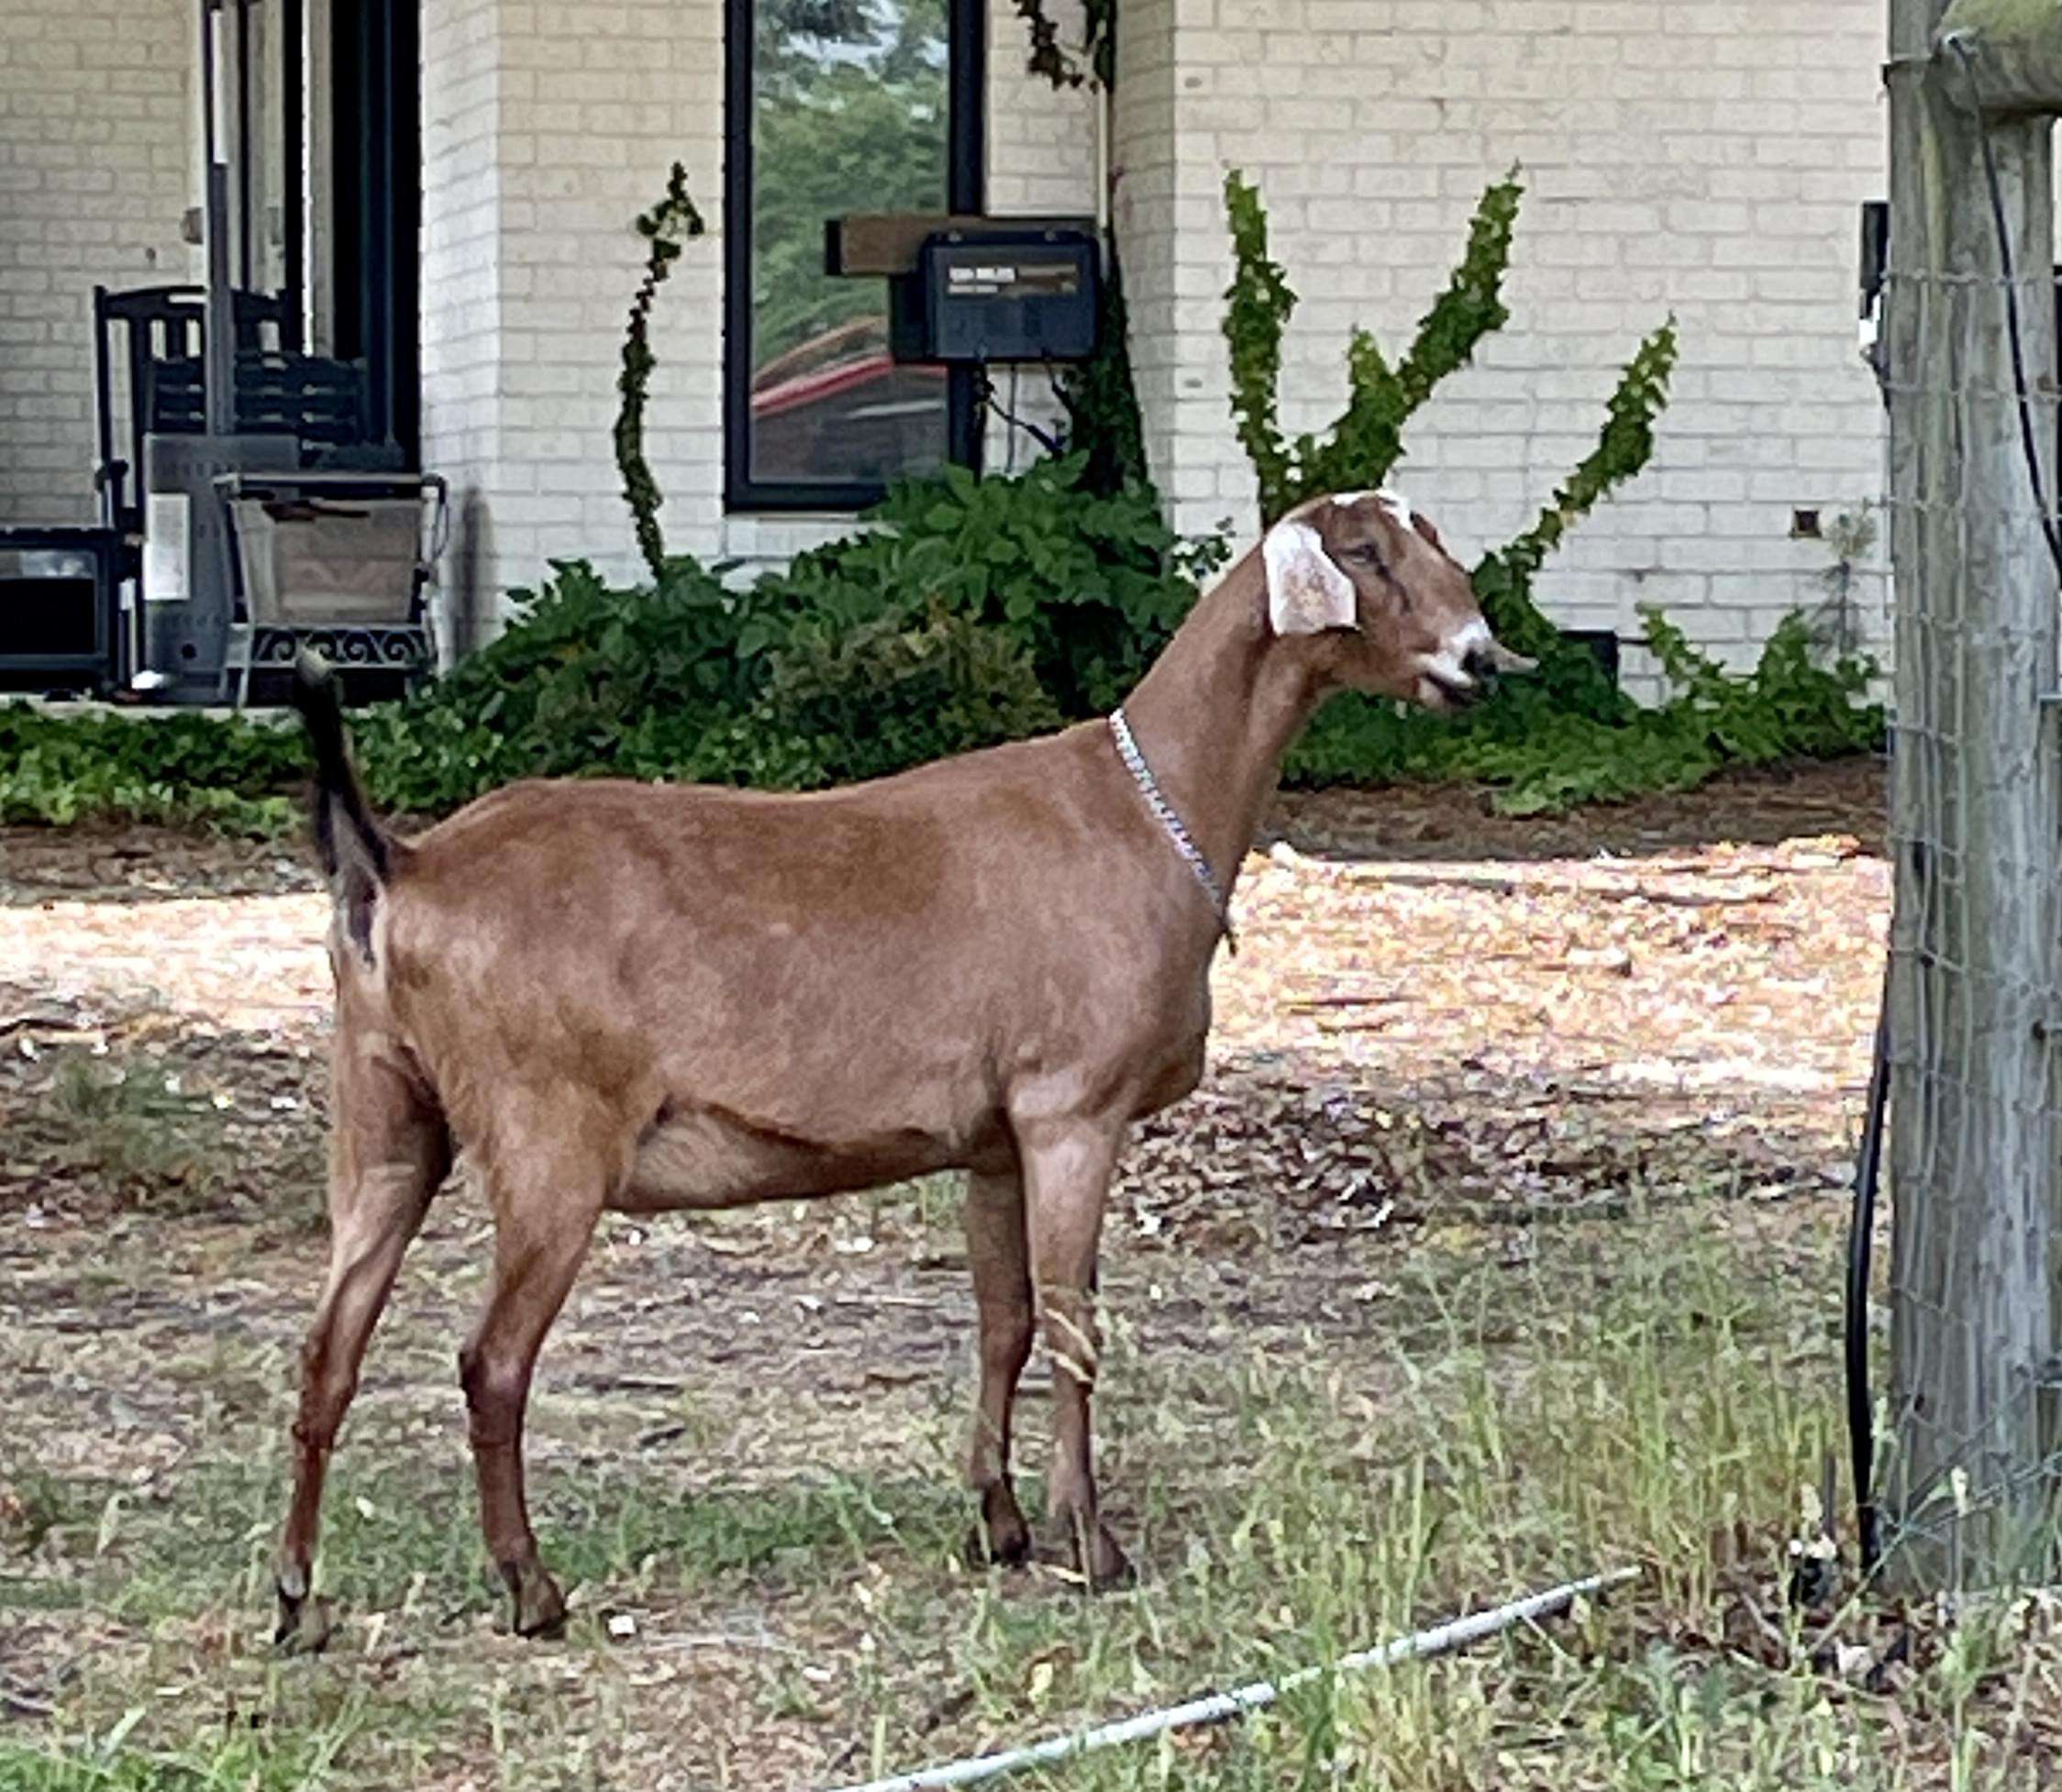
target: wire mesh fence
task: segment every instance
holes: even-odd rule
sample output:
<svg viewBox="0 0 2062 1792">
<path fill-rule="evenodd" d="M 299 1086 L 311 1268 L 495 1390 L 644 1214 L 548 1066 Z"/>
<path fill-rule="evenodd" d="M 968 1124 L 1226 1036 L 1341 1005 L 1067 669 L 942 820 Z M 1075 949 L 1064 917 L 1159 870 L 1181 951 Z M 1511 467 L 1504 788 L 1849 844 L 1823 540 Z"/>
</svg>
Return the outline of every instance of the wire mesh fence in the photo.
<svg viewBox="0 0 2062 1792">
<path fill-rule="evenodd" d="M 2062 1254 L 2062 1112 L 2056 1080 L 2058 887 L 2062 887 L 2062 808 L 2056 775 L 2058 580 L 2051 500 L 2056 459 L 2056 315 L 2046 150 L 2037 138 L 2022 144 L 1973 216 L 1934 216 L 1935 232 L 1893 250 L 1885 310 L 1892 464 L 1890 516 L 1895 581 L 1895 684 L 1890 834 L 1897 877 L 1888 988 L 1892 1319 L 1888 1450 L 1879 1466 L 1894 1560 L 1910 1584 L 1937 1587 L 2044 1575 L 2050 1569 L 2062 1440 L 2056 1308 Z"/>
</svg>

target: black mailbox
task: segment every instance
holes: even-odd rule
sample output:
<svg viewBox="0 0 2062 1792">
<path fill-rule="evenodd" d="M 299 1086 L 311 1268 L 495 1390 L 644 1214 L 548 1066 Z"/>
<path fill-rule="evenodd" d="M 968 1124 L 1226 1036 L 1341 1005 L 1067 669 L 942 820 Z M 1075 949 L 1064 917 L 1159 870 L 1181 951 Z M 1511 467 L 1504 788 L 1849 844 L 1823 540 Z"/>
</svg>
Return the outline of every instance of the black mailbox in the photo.
<svg viewBox="0 0 2062 1792">
<path fill-rule="evenodd" d="M 995 227 L 978 231 L 953 229 L 927 236 L 918 249 L 914 270 L 890 279 L 891 348 L 896 360 L 971 364 L 1020 361 L 1077 361 L 1091 359 L 1096 347 L 1100 272 L 1097 246 L 1091 234 L 1069 229 Z"/>
</svg>

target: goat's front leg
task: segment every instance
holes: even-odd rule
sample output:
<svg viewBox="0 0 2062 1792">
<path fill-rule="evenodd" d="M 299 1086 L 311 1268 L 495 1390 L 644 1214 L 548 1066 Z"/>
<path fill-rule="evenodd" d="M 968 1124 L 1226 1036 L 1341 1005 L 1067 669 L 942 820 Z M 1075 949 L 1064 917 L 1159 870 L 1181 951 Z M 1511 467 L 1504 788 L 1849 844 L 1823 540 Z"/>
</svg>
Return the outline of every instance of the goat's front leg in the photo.
<svg viewBox="0 0 2062 1792">
<path fill-rule="evenodd" d="M 552 1634 L 563 1624 L 564 1597 L 541 1563 L 527 1515 L 522 1449 L 525 1413 L 537 1356 L 578 1272 L 601 1210 L 604 1178 L 595 1167 L 557 1152 L 490 1167 L 486 1176 L 497 1225 L 494 1286 L 487 1308 L 459 1357 L 487 1548 L 513 1599 L 512 1628 L 521 1635 Z"/>
<path fill-rule="evenodd" d="M 1019 1130 L 1020 1152 L 1025 1167 L 1032 1262 L 1048 1346 L 1053 1357 L 1055 1414 L 1049 1500 L 1053 1517 L 1071 1543 L 1076 1565 L 1090 1587 L 1099 1590 L 1128 1581 L 1132 1571 L 1124 1553 L 1101 1521 L 1092 1460 L 1092 1400 L 1098 1368 L 1100 1331 L 1096 1311 L 1096 1267 L 1103 1207 L 1121 1138 L 1121 1127 L 1048 1122 Z"/>
<path fill-rule="evenodd" d="M 979 1315 L 980 1393 L 968 1466 L 968 1482 L 981 1502 L 980 1528 L 971 1554 L 1014 1565 L 1027 1559 L 1032 1540 L 1010 1479 L 1010 1444 L 1015 1391 L 1032 1346 L 1035 1315 L 1022 1178 L 1014 1168 L 1002 1174 L 970 1173 L 964 1224 Z"/>
</svg>

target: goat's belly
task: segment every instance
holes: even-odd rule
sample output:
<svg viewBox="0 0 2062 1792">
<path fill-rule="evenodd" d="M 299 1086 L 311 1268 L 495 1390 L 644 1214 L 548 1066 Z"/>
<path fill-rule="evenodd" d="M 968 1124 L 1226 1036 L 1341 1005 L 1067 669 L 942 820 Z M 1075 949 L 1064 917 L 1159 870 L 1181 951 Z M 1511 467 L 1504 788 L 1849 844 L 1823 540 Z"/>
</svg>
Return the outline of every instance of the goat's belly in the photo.
<svg viewBox="0 0 2062 1792">
<path fill-rule="evenodd" d="M 704 1112 L 666 1117 L 641 1137 L 624 1190 L 611 1205 L 629 1212 L 735 1207 L 782 1199 L 804 1199 L 860 1189 L 976 1162 L 983 1154 L 974 1145 L 915 1131 L 829 1142 L 793 1136 L 720 1113 Z"/>
</svg>

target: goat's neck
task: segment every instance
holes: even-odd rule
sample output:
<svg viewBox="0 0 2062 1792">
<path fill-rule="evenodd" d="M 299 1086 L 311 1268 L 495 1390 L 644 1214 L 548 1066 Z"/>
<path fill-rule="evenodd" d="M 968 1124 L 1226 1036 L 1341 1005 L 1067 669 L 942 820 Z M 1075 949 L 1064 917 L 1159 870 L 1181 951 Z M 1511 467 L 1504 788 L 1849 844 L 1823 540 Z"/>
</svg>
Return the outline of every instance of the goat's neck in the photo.
<svg viewBox="0 0 2062 1792">
<path fill-rule="evenodd" d="M 1278 783 L 1281 758 L 1326 692 L 1306 657 L 1275 636 L 1267 625 L 1262 570 L 1258 554 L 1248 557 L 1200 602 L 1125 705 L 1140 750 L 1228 894 Z"/>
</svg>

